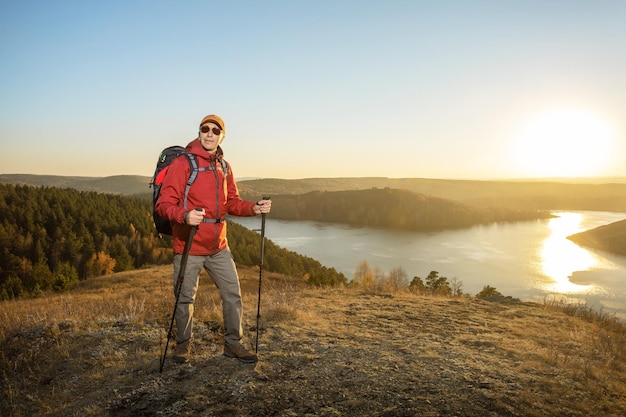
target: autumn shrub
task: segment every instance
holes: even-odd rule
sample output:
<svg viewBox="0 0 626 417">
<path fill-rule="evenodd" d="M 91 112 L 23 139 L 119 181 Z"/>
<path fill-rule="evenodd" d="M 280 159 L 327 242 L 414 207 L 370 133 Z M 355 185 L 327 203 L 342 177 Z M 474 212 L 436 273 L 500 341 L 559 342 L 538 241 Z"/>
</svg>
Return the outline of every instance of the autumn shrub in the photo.
<svg viewBox="0 0 626 417">
<path fill-rule="evenodd" d="M 497 289 L 488 285 L 485 285 L 480 292 L 476 294 L 476 298 L 483 299 L 485 299 L 493 297 L 501 297 L 502 295 Z"/>
</svg>

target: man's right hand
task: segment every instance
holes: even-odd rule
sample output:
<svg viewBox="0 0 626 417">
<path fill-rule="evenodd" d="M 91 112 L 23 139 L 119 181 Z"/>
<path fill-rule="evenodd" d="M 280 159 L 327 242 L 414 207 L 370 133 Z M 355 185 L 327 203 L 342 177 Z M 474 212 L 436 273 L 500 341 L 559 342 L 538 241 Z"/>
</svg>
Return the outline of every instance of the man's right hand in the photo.
<svg viewBox="0 0 626 417">
<path fill-rule="evenodd" d="M 203 209 L 199 209 L 197 208 L 186 213 L 185 217 L 185 221 L 187 225 L 193 226 L 197 226 L 201 223 L 203 219 L 205 214 L 205 210 Z"/>
</svg>

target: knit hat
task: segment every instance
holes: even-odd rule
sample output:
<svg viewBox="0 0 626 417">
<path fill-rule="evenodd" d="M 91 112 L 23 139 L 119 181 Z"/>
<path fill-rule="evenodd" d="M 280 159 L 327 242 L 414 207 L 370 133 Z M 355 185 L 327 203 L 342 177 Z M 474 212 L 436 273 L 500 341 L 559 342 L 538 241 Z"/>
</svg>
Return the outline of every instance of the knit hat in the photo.
<svg viewBox="0 0 626 417">
<path fill-rule="evenodd" d="M 225 134 L 225 125 L 221 117 L 211 114 L 213 115 L 208 115 L 203 118 L 200 124 L 200 126 L 201 126 L 206 123 L 210 122 L 215 124 L 219 126 Z"/>
</svg>

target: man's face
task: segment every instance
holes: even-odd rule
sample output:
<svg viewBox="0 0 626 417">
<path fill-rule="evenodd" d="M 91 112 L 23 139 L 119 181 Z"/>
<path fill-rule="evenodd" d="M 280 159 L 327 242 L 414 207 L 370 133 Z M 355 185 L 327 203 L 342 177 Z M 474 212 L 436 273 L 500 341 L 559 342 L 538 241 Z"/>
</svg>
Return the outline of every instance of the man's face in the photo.
<svg viewBox="0 0 626 417">
<path fill-rule="evenodd" d="M 199 138 L 204 149 L 211 153 L 215 153 L 215 152 L 223 139 L 223 131 L 219 127 L 219 126 L 211 122 L 207 122 L 200 127 Z"/>
</svg>

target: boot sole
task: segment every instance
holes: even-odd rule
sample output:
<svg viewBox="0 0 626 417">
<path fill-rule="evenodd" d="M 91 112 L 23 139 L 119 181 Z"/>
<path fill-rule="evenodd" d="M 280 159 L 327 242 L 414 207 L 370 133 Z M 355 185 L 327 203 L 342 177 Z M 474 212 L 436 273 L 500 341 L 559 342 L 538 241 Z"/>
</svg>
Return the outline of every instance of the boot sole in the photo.
<svg viewBox="0 0 626 417">
<path fill-rule="evenodd" d="M 241 362 L 246 363 L 256 363 L 258 360 L 258 358 L 246 358 L 238 357 L 233 354 L 229 353 L 223 353 L 224 356 L 230 358 L 235 358 Z"/>
</svg>

